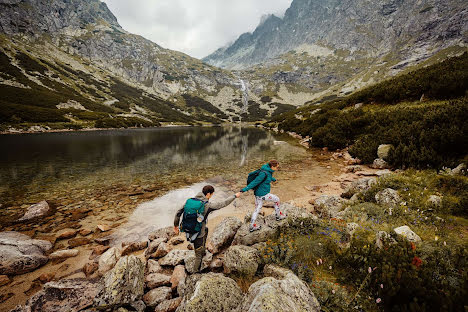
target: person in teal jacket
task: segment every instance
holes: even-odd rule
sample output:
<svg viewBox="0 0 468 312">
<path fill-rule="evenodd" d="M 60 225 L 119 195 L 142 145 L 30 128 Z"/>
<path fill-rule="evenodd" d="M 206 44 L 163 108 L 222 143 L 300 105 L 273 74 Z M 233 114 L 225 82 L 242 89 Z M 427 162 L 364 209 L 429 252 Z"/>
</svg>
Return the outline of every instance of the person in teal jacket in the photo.
<svg viewBox="0 0 468 312">
<path fill-rule="evenodd" d="M 275 211 L 276 215 L 276 220 L 279 221 L 287 217 L 280 211 L 280 201 L 279 197 L 275 195 L 270 193 L 271 187 L 271 182 L 275 182 L 276 180 L 273 176 L 274 171 L 278 170 L 280 164 L 275 160 L 271 160 L 270 162 L 262 166 L 260 171 L 256 178 L 245 187 L 246 188 L 241 189 L 241 192 L 246 192 L 254 188 L 255 202 L 255 209 L 252 215 L 250 226 L 250 232 L 261 229 L 261 225 L 256 225 L 256 220 L 265 200 L 274 202 Z"/>
</svg>

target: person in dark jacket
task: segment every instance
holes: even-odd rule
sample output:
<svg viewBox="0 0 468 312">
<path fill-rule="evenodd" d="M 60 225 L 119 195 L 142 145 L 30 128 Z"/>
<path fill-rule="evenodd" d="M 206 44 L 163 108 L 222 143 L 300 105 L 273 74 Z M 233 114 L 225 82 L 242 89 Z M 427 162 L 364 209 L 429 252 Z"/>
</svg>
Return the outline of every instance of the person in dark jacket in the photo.
<svg viewBox="0 0 468 312">
<path fill-rule="evenodd" d="M 250 227 L 250 231 L 252 232 L 261 228 L 261 225 L 257 225 L 255 222 L 260 211 L 263 205 L 263 201 L 265 200 L 274 202 L 276 217 L 277 222 L 287 217 L 280 209 L 280 201 L 279 197 L 275 195 L 270 193 L 271 187 L 271 182 L 275 182 L 276 180 L 273 176 L 274 171 L 278 170 L 279 164 L 277 160 L 272 160 L 267 164 L 263 165 L 260 172 L 256 178 L 244 188 L 240 192 L 245 192 L 251 189 L 254 189 L 255 201 L 255 209 L 252 215 Z"/>
<path fill-rule="evenodd" d="M 200 231 L 193 243 L 195 251 L 195 255 L 194 272 L 199 272 L 200 270 L 202 259 L 205 254 L 206 239 L 208 235 L 208 229 L 206 226 L 207 219 L 209 214 L 213 211 L 218 210 L 227 206 L 236 198 L 240 197 L 241 193 L 239 192 L 235 194 L 230 196 L 224 200 L 219 202 L 209 202 L 209 200 L 213 195 L 215 190 L 213 186 L 209 185 L 203 186 L 202 192 L 198 193 L 195 198 L 201 201 L 206 202 L 203 217 L 202 226 Z M 182 216 L 184 212 L 184 206 L 182 206 L 177 212 L 174 219 L 174 231 L 177 236 L 179 233 L 179 226 Z"/>
</svg>

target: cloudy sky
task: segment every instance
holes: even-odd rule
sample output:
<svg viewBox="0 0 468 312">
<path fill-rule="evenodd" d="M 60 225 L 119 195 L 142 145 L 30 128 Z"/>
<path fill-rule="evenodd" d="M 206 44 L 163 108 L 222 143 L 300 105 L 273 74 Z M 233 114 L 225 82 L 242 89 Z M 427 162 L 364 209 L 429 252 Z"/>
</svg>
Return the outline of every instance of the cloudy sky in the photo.
<svg viewBox="0 0 468 312">
<path fill-rule="evenodd" d="M 282 16 L 293 0 L 150 0 L 103 0 L 114 14 L 123 28 L 130 32 L 141 35 L 166 48 L 181 51 L 197 58 L 202 58 L 230 42 L 234 41 L 241 33 L 253 31 L 264 14 L 273 14 Z"/>
</svg>

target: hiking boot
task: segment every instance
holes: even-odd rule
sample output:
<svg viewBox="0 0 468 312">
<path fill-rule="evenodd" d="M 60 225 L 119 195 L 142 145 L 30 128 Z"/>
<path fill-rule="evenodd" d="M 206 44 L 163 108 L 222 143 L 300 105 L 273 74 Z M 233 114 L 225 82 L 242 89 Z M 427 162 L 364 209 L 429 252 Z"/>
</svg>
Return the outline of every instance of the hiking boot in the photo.
<svg viewBox="0 0 468 312">
<path fill-rule="evenodd" d="M 280 211 L 279 215 L 276 215 L 276 221 L 280 221 L 286 218 L 286 216 L 287 215 L 283 214 L 284 213 Z"/>
<path fill-rule="evenodd" d="M 251 224 L 249 231 L 251 232 L 255 232 L 253 231 L 259 230 L 261 229 L 261 225 L 254 224 L 252 226 Z"/>
</svg>

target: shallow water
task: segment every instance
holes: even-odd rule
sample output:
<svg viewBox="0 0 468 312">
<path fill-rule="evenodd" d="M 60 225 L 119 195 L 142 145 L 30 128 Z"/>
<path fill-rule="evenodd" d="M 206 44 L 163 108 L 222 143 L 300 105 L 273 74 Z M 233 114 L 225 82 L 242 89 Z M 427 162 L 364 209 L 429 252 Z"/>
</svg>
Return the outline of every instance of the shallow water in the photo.
<svg viewBox="0 0 468 312">
<path fill-rule="evenodd" d="M 214 176 L 228 174 L 275 157 L 280 161 L 302 156 L 306 153 L 302 148 L 288 144 L 274 145 L 275 140 L 286 139 L 257 128 L 221 127 L 174 127 L 165 128 L 59 133 L 8 135 L 0 136 L 0 144 L 2 151 L 0 155 L 0 203 L 4 207 L 26 205 L 44 199 L 57 201 L 59 205 L 70 204 L 86 194 L 107 187 L 115 185 L 136 187 L 150 184 L 154 186 L 166 182 L 176 182 L 187 185 L 199 177 L 198 181 Z M 61 203 L 64 198 L 68 198 L 66 203 Z"/>
</svg>

